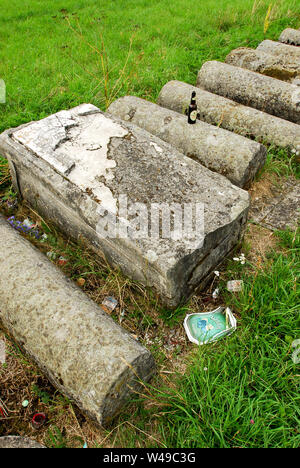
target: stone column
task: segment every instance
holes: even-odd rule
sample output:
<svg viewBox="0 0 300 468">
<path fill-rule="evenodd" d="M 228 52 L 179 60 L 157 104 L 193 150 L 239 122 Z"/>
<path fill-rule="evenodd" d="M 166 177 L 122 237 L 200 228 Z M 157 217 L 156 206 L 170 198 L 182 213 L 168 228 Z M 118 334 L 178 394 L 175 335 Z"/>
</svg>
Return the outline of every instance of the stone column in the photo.
<svg viewBox="0 0 300 468">
<path fill-rule="evenodd" d="M 279 42 L 280 42 L 296 46 L 300 46 L 300 32 L 299 28 L 298 30 L 290 28 L 286 28 L 281 34 L 279 38 Z"/>
<path fill-rule="evenodd" d="M 204 64 L 198 73 L 197 82 L 197 86 L 209 91 L 223 96 L 245 105 L 261 110 L 265 112 L 296 123 L 300 125 L 300 89 L 297 85 L 286 83 L 277 79 L 262 75 L 258 73 L 233 66 L 216 61 L 209 61 Z"/>
<path fill-rule="evenodd" d="M 285 44 L 279 42 L 268 40 L 263 40 L 259 45 L 256 50 L 260 50 L 271 54 L 277 57 L 281 57 L 284 60 L 290 61 L 294 61 L 295 63 L 299 63 L 300 57 L 300 51 L 299 47 L 294 46 Z"/>
<path fill-rule="evenodd" d="M 154 361 L 150 353 L 135 340 L 87 296 L 40 252 L 18 233 L 0 215 L 0 319 L 5 327 L 59 390 L 77 404 L 82 411 L 101 425 L 107 425 L 122 408 L 132 394 L 132 389 L 139 389 L 138 377 L 147 382 L 154 370 Z"/>
<path fill-rule="evenodd" d="M 157 101 L 159 105 L 170 109 L 182 114 L 188 105 L 192 91 L 196 91 L 196 98 L 200 119 L 214 125 L 222 127 L 226 129 L 258 140 L 273 145 L 284 148 L 288 148 L 294 151 L 300 151 L 300 134 L 299 125 L 273 116 L 252 108 L 244 106 L 233 101 L 223 97 L 182 82 L 176 81 L 170 81 L 162 88 Z"/>
<path fill-rule="evenodd" d="M 225 176 L 235 184 L 242 187 L 250 184 L 256 173 L 264 164 L 266 157 L 266 149 L 260 144 L 235 134 L 208 124 L 199 120 L 193 125 L 188 124 L 187 117 L 142 99 L 132 96 L 127 96 L 117 100 L 108 108 L 108 112 L 124 120 L 129 121 L 141 127 L 165 141 L 170 143 L 180 151 L 198 161 L 206 167 Z"/>
<path fill-rule="evenodd" d="M 300 76 L 300 61 L 290 61 L 279 56 L 277 57 L 265 52 L 261 50 L 255 50 L 243 47 L 234 50 L 227 55 L 226 59 L 226 63 L 232 65 L 243 68 L 282 80 L 287 81 L 291 81 Z"/>
</svg>

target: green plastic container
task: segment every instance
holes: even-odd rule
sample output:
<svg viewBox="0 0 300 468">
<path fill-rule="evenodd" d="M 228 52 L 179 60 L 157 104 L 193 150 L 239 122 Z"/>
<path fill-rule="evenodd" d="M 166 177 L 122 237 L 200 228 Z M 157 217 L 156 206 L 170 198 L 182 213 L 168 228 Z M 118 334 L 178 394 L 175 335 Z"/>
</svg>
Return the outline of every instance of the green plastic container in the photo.
<svg viewBox="0 0 300 468">
<path fill-rule="evenodd" d="M 184 321 L 184 326 L 189 340 L 196 344 L 201 345 L 218 340 L 222 337 L 231 334 L 236 328 L 236 320 L 229 308 L 220 307 L 210 312 L 189 314 L 188 314 Z"/>
</svg>

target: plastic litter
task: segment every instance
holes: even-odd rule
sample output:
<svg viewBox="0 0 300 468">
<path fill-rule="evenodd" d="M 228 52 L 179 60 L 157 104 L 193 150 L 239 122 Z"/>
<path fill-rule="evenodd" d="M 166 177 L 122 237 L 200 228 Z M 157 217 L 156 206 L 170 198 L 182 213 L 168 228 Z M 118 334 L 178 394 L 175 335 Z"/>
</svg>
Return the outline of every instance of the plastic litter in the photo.
<svg viewBox="0 0 300 468">
<path fill-rule="evenodd" d="M 243 286 L 243 280 L 232 280 L 227 282 L 227 290 L 233 292 L 238 292 L 242 290 Z"/>
<path fill-rule="evenodd" d="M 215 299 L 217 299 L 219 295 L 219 288 L 217 288 L 213 291 L 212 296 L 212 298 Z"/>
<path fill-rule="evenodd" d="M 24 400 L 22 403 L 22 405 L 24 408 L 28 407 L 29 403 L 29 401 L 28 400 Z"/>
<path fill-rule="evenodd" d="M 59 265 L 62 266 L 66 265 L 68 262 L 69 261 L 65 258 L 66 257 L 60 256 L 58 262 Z"/>
<path fill-rule="evenodd" d="M 31 424 L 34 429 L 38 429 L 44 425 L 46 421 L 46 415 L 43 413 L 36 413 L 33 417 L 31 421 Z"/>
<path fill-rule="evenodd" d="M 188 314 L 185 318 L 184 325 L 185 330 L 190 341 L 198 345 L 206 344 L 217 340 L 224 336 L 231 334 L 232 332 L 236 330 L 236 319 L 229 308 L 220 307 L 210 312 Z"/>
<path fill-rule="evenodd" d="M 292 359 L 294 364 L 299 364 L 300 362 L 300 339 L 297 339 L 292 342 L 292 348 L 295 348 L 294 352 L 292 354 Z"/>
<path fill-rule="evenodd" d="M 57 258 L 57 254 L 55 252 L 51 251 L 48 251 L 50 252 L 46 252 L 48 253 L 46 254 L 49 259 L 51 260 L 55 260 Z"/>
<path fill-rule="evenodd" d="M 10 216 L 7 220 L 12 227 L 17 230 L 26 234 L 29 234 L 37 239 L 40 239 L 41 235 L 39 231 L 36 226 L 38 226 L 37 225 L 28 219 L 23 220 L 25 221 L 20 221 L 15 218 L 15 216 Z"/>
<path fill-rule="evenodd" d="M 114 311 L 118 304 L 118 301 L 112 296 L 108 296 L 106 297 L 105 297 L 102 303 L 102 306 L 110 312 Z"/>
<path fill-rule="evenodd" d="M 3 401 L 0 398 L 0 419 L 4 419 L 8 418 L 10 410 L 9 412 L 9 410 Z"/>
</svg>

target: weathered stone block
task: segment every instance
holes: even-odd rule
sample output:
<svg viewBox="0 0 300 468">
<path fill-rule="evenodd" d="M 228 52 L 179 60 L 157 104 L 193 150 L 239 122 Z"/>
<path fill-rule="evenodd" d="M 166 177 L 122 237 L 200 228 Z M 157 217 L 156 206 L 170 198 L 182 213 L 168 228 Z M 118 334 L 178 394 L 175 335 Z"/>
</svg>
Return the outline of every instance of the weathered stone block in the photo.
<svg viewBox="0 0 300 468">
<path fill-rule="evenodd" d="M 256 50 L 260 50 L 278 57 L 281 57 L 284 61 L 284 59 L 290 62 L 292 61 L 299 64 L 300 56 L 300 51 L 299 47 L 294 46 L 285 44 L 279 42 L 268 40 L 263 40 L 258 46 Z"/>
<path fill-rule="evenodd" d="M 204 64 L 198 74 L 197 81 L 197 86 L 203 88 L 208 91 L 224 96 L 240 103 L 263 111 L 298 124 L 300 123 L 300 88 L 296 85 L 284 82 L 277 79 L 262 75 L 258 73 L 216 61 L 211 61 Z"/>
<path fill-rule="evenodd" d="M 33 448 L 37 449 L 42 448 L 46 448 L 46 447 L 31 439 L 26 437 L 14 436 L 3 436 L 5 437 L 0 437 L 0 449 L 8 448 L 11 449 L 22 448 L 20 449 L 29 448 Z"/>
<path fill-rule="evenodd" d="M 279 42 L 280 42 L 296 46 L 300 46 L 300 30 L 293 29 L 291 28 L 286 28 L 281 34 L 279 38 Z"/>
<path fill-rule="evenodd" d="M 241 187 L 249 185 L 257 172 L 263 165 L 266 159 L 266 149 L 260 144 L 198 120 L 195 125 L 188 125 L 187 117 L 142 99 L 132 96 L 126 96 L 112 103 L 108 110 L 111 114 L 133 123 L 171 144 L 184 154 L 198 161 L 206 167 L 227 177 L 233 183 Z"/>
<path fill-rule="evenodd" d="M 134 390 L 141 388 L 137 378 L 147 381 L 152 375 L 154 368 L 154 361 L 150 353 L 117 324 L 99 307 L 90 299 L 40 252 L 10 226 L 4 218 L 0 216 L 0 320 L 18 342 L 58 389 L 70 398 L 90 417 L 102 425 L 107 425 L 127 401 Z"/>
<path fill-rule="evenodd" d="M 21 195 L 46 218 L 52 220 L 61 230 L 74 238 L 83 237 L 113 265 L 120 267 L 125 274 L 157 290 L 165 304 L 173 308 L 189 298 L 197 288 L 203 286 L 208 276 L 240 239 L 246 221 L 249 203 L 248 193 L 233 185 L 224 177 L 211 171 L 179 152 L 175 148 L 136 126 L 104 114 L 92 105 L 82 105 L 69 111 L 62 111 L 39 122 L 34 122 L 20 128 L 7 131 L 0 136 L 0 150 L 9 160 L 15 186 L 19 188 Z M 187 229 L 183 228 L 182 218 L 187 215 Z M 188 214 L 191 206 L 198 215 L 192 216 Z M 204 221 L 200 218 L 204 208 Z"/>
<path fill-rule="evenodd" d="M 290 61 L 287 59 L 280 56 L 277 57 L 261 50 L 255 50 L 243 47 L 234 50 L 227 55 L 226 59 L 226 63 L 232 65 L 243 68 L 282 80 L 287 81 L 291 81 L 300 76 L 300 61 Z"/>
<path fill-rule="evenodd" d="M 170 81 L 162 88 L 157 101 L 159 105 L 173 110 L 182 114 L 188 105 L 192 91 L 196 91 L 196 98 L 200 119 L 211 124 L 216 125 L 243 135 L 271 144 L 284 148 L 289 148 L 294 151 L 300 151 L 300 127 L 296 124 L 265 113 L 256 109 L 239 104 L 231 100 L 179 81 Z"/>
</svg>

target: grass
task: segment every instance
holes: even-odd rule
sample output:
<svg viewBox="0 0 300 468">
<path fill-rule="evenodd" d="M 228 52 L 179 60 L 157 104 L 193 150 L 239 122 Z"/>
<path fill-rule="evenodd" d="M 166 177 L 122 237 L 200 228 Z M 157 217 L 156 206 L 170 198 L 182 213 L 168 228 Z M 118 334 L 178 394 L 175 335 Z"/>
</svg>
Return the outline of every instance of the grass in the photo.
<svg viewBox="0 0 300 468">
<path fill-rule="evenodd" d="M 179 377 L 177 384 L 173 383 L 171 391 L 160 391 L 160 401 L 166 404 L 168 425 L 165 420 L 162 425 L 167 436 L 167 444 L 178 447 L 298 447 L 300 442 L 299 425 L 299 380 L 296 375 L 296 367 L 291 358 L 291 343 L 299 334 L 299 313 L 300 295 L 295 284 L 300 272 L 299 250 L 300 246 L 300 234 L 286 232 L 277 234 L 281 239 L 281 245 L 286 249 L 285 253 L 269 252 L 268 258 L 264 266 L 249 265 L 237 275 L 244 280 L 244 291 L 238 296 L 225 294 L 224 299 L 227 305 L 231 306 L 239 316 L 238 331 L 229 339 L 200 349 L 185 375 Z M 233 277 L 230 265 L 226 277 Z"/>
<path fill-rule="evenodd" d="M 232 49 L 243 46 L 255 47 L 266 37 L 276 40 L 284 27 L 300 27 L 300 5 L 296 0 L 281 0 L 274 2 L 267 0 L 231 0 L 196 2 L 177 0 L 171 3 L 166 0 L 121 0 L 100 2 L 96 0 L 58 0 L 54 2 L 43 0 L 33 2 L 16 0 L 3 0 L 0 16 L 0 39 L 3 45 L 0 51 L 0 77 L 5 80 L 7 89 L 7 105 L 1 105 L 0 131 L 32 120 L 39 119 L 59 110 L 87 102 L 100 106 L 104 111 L 106 104 L 102 58 L 107 59 L 108 87 L 111 91 L 124 66 L 132 39 L 132 46 L 125 73 L 122 77 L 118 95 L 133 94 L 155 101 L 163 84 L 172 79 L 195 83 L 197 72 L 204 61 L 212 59 L 223 60 Z M 265 19 L 270 3 L 272 7 L 268 20 L 268 30 L 264 33 Z M 69 24 L 78 31 L 79 35 L 70 29 Z M 102 51 L 102 39 L 105 47 Z"/>
<path fill-rule="evenodd" d="M 48 237 L 44 242 L 30 238 L 44 253 L 53 252 L 55 256 L 52 261 L 59 266 L 59 256 L 68 260 L 61 268 L 99 305 L 107 294 L 115 296 L 120 304 L 111 316 L 153 352 L 158 366 L 158 375 L 123 413 L 109 430 L 97 428 L 56 390 L 3 330 L 0 336 L 7 344 L 7 363 L 0 368 L 0 395 L 12 412 L 9 419 L 0 424 L 0 434 L 26 434 L 52 447 L 82 447 L 85 442 L 94 447 L 299 447 L 299 373 L 291 358 L 293 340 L 299 337 L 299 291 L 295 285 L 299 272 L 299 234 L 286 231 L 274 233 L 250 224 L 242 249 L 248 259 L 245 265 L 229 260 L 211 286 L 183 307 L 170 311 L 160 306 L 155 294 L 111 269 L 104 259 L 98 259 L 82 244 L 76 245 L 64 237 L 23 203 L 18 203 L 12 188 L 6 161 L 0 155 L 0 209 L 6 216 L 13 214 L 19 219 L 30 217 Z M 8 103 L 0 105 L 0 131 L 85 102 L 91 102 L 104 110 L 112 98 L 132 94 L 155 101 L 162 86 L 171 79 L 195 83 L 197 71 L 207 59 L 223 60 L 232 49 L 243 46 L 255 47 L 265 38 L 276 40 L 284 27 L 300 27 L 300 4 L 293 0 L 230 0 L 197 2 L 156 0 L 120 0 L 100 2 L 93 0 L 35 1 L 3 0 L 0 18 L 0 39 L 4 45 L 0 51 L 0 77 L 6 81 Z M 186 312 L 214 309 L 219 304 L 231 306 L 238 320 L 237 332 L 222 341 L 199 348 L 187 342 L 182 322 Z M 269 147 L 267 162 L 252 189 L 272 191 L 273 184 L 284 177 L 299 177 L 299 161 L 286 151 Z M 48 423 L 37 433 L 30 428 L 29 420 L 36 410 L 47 413 Z M 225 288 L 227 279 L 244 279 L 243 293 L 231 294 Z M 221 297 L 213 301 L 212 290 L 218 285 Z M 27 408 L 21 407 L 24 399 L 30 401 Z"/>
</svg>

